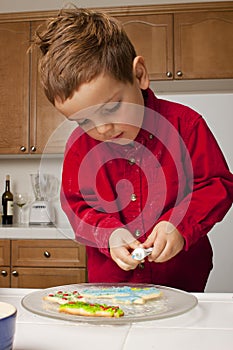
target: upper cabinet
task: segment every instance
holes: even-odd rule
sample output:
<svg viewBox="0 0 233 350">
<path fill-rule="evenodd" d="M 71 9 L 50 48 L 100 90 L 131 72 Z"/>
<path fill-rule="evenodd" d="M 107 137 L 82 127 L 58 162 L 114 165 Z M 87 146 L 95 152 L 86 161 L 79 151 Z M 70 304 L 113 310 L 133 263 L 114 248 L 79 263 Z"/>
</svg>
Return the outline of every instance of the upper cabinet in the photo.
<svg viewBox="0 0 233 350">
<path fill-rule="evenodd" d="M 207 12 L 181 13 L 174 15 L 174 73 L 176 79 L 186 79 L 233 78 L 233 11 L 226 12 L 218 11 L 211 11 Z"/>
<path fill-rule="evenodd" d="M 170 14 L 153 14 L 149 15 L 132 15 L 120 17 L 115 17 L 121 21 L 127 34 L 134 45 L 137 55 L 141 55 L 145 58 L 146 64 L 151 80 L 163 80 L 168 78 L 172 78 L 173 74 L 173 16 Z"/>
<path fill-rule="evenodd" d="M 60 133 L 61 124 L 65 122 L 65 117 L 58 113 L 54 107 L 45 96 L 40 83 L 38 71 L 38 57 L 39 53 L 37 49 L 30 50 L 31 36 L 40 22 L 19 21 L 19 22 L 0 23 L 0 73 L 1 77 L 0 82 L 1 101 L 0 106 L 0 154 L 40 154 L 44 152 L 49 153 L 63 153 L 66 138 Z"/>
<path fill-rule="evenodd" d="M 120 15 L 112 14 L 123 23 L 124 28 L 135 47 L 138 55 L 144 56 L 147 66 L 149 74 L 151 80 L 194 79 L 206 79 L 233 78 L 233 2 L 228 2 L 216 3 L 199 3 L 162 6 L 147 6 L 138 8 L 132 7 L 125 14 L 122 10 Z"/>
<path fill-rule="evenodd" d="M 14 153 L 18 153 L 22 152 L 19 148 L 28 146 L 28 128 L 24 126 L 29 124 L 29 73 L 30 56 L 27 52 L 30 40 L 30 24 L 27 22 L 16 22 L 14 23 L 0 23 L 0 107 L 0 150 L 1 154 Z"/>
<path fill-rule="evenodd" d="M 34 47 L 31 51 L 31 67 L 30 96 L 30 136 L 29 141 L 30 147 L 36 146 L 34 152 L 39 153 L 63 153 L 64 149 L 65 143 L 73 127 L 73 123 L 67 121 L 65 117 L 56 110 L 54 106 L 50 103 L 45 95 L 40 82 L 40 78 L 38 68 L 38 62 L 40 53 L 38 47 Z M 33 36 L 38 26 L 44 25 L 42 21 L 33 21 L 31 24 L 31 36 Z"/>
</svg>

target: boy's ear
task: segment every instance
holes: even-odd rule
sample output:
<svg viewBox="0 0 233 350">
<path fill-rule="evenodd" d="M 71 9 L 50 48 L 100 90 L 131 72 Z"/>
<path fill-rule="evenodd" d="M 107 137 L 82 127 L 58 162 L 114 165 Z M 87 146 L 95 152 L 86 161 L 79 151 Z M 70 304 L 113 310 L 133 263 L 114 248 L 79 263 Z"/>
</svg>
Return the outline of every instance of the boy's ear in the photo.
<svg viewBox="0 0 233 350">
<path fill-rule="evenodd" d="M 141 56 L 137 56 L 134 58 L 133 65 L 133 73 L 137 80 L 141 89 L 146 90 L 149 86 L 149 78 L 144 58 Z"/>
</svg>

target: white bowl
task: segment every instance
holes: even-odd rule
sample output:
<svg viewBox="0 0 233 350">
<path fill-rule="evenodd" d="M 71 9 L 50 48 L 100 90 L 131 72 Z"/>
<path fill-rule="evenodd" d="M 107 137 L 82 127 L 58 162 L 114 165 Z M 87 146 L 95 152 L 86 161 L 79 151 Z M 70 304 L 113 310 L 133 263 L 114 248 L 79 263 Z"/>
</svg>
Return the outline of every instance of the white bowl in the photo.
<svg viewBox="0 0 233 350">
<path fill-rule="evenodd" d="M 8 303 L 2 302 L 0 302 L 0 350 L 12 350 L 15 331 L 16 319 L 17 312 L 16 308 L 12 305 Z"/>
</svg>

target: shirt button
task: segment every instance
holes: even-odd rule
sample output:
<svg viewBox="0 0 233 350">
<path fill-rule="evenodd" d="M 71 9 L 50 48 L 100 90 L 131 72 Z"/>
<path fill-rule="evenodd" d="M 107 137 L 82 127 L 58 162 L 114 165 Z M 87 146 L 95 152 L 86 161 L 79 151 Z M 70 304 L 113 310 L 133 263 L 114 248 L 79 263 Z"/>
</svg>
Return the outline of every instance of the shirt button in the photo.
<svg viewBox="0 0 233 350">
<path fill-rule="evenodd" d="M 138 229 L 136 229 L 135 232 L 135 236 L 138 237 L 141 235 L 141 231 Z"/>
<path fill-rule="evenodd" d="M 153 139 L 154 137 L 153 133 L 152 135 L 151 133 L 149 136 L 149 139 Z"/>
<path fill-rule="evenodd" d="M 131 201 L 133 201 L 133 202 L 137 200 L 136 194 L 132 194 L 131 197 Z"/>
<path fill-rule="evenodd" d="M 143 269 L 145 268 L 145 264 L 144 263 L 140 263 L 138 266 L 138 268 L 142 270 Z"/>
<path fill-rule="evenodd" d="M 130 158 L 128 161 L 128 162 L 130 165 L 134 165 L 136 162 L 135 158 Z"/>
</svg>

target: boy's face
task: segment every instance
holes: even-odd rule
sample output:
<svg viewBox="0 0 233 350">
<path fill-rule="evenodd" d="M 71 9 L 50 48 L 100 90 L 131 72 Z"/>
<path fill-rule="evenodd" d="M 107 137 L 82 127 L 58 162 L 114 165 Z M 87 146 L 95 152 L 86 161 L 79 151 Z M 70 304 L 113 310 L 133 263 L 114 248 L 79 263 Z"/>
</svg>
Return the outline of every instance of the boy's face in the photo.
<svg viewBox="0 0 233 350">
<path fill-rule="evenodd" d="M 136 138 L 142 124 L 144 112 L 144 101 L 142 96 L 140 79 L 135 78 L 133 84 L 120 82 L 116 80 L 111 76 L 106 74 L 100 76 L 88 83 L 82 84 L 75 92 L 72 97 L 62 102 L 58 100 L 55 101 L 55 107 L 70 120 L 75 120 L 84 130 L 89 136 L 99 141 L 112 142 L 120 144 L 128 144 Z"/>
</svg>

